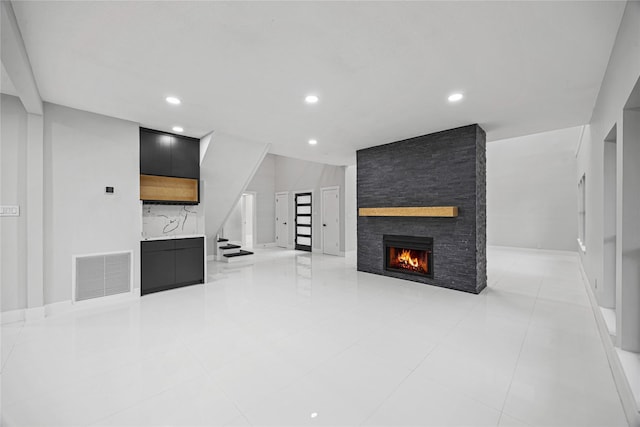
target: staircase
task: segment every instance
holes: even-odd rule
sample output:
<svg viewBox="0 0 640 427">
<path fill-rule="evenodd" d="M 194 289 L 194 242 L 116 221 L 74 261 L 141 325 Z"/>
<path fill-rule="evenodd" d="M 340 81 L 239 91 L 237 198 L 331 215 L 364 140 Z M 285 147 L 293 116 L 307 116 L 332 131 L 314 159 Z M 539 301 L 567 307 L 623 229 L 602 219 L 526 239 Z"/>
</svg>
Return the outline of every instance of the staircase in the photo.
<svg viewBox="0 0 640 427">
<path fill-rule="evenodd" d="M 203 198 L 205 217 L 205 229 L 208 233 L 208 237 L 215 241 L 217 233 L 221 233 L 221 229 L 261 164 L 269 149 L 270 144 L 247 140 L 219 132 L 212 132 L 201 139 L 201 153 L 200 178 L 204 183 L 204 191 L 201 187 L 201 196 L 204 192 Z"/>
<path fill-rule="evenodd" d="M 254 253 L 249 251 L 243 250 L 240 245 L 237 245 L 229 242 L 229 240 L 225 238 L 218 238 L 217 243 L 217 260 L 220 261 L 229 263 L 242 262 L 250 262 L 254 261 L 252 256 Z"/>
</svg>

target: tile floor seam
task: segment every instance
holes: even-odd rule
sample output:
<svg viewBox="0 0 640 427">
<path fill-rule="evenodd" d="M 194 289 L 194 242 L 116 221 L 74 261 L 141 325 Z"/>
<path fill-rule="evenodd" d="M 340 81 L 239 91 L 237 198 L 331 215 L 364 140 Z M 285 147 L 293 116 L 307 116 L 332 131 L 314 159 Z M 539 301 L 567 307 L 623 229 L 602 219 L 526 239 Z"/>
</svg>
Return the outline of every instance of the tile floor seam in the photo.
<svg viewBox="0 0 640 427">
<path fill-rule="evenodd" d="M 172 389 L 193 381 L 196 381 L 198 377 L 194 376 L 189 378 L 185 379 L 170 387 L 148 396 L 144 398 L 114 412 L 91 423 L 86 425 L 85 427 L 92 427 L 119 414 L 120 414 L 151 400 L 168 392 Z M 208 374 L 206 371 L 205 373 L 207 376 Z"/>
<path fill-rule="evenodd" d="M 191 289 L 181 293 L 165 294 L 164 298 L 149 299 L 136 302 L 145 306 L 145 314 L 152 314 L 143 317 L 131 306 L 124 313 L 130 312 L 136 317 L 116 318 L 125 321 L 118 324 L 126 331 L 131 328 L 130 339 L 121 341 L 119 349 L 115 354 L 117 361 L 124 359 L 144 364 L 148 357 L 155 357 L 156 354 L 174 351 L 174 356 L 167 359 L 167 363 L 157 365 L 158 368 L 147 371 L 147 376 L 124 381 L 117 381 L 110 387 L 103 388 L 110 393 L 116 393 L 118 383 L 129 384 L 135 388 L 129 393 L 106 407 L 101 407 L 92 392 L 85 400 L 97 408 L 96 414 L 101 416 L 115 406 L 113 403 L 122 402 L 128 407 L 113 414 L 129 410 L 130 411 L 111 419 L 111 422 L 132 425 L 136 424 L 132 420 L 140 418 L 142 420 L 154 415 L 149 411 L 160 404 L 166 408 L 166 413 L 171 415 L 178 425 L 192 419 L 189 415 L 192 408 L 204 409 L 212 398 L 218 399 L 222 406 L 213 408 L 204 416 L 217 417 L 218 423 L 261 424 L 278 422 L 278 420 L 298 420 L 294 424 L 309 424 L 308 414 L 291 415 L 286 407 L 291 405 L 287 396 L 302 392 L 304 399 L 308 400 L 316 395 L 313 384 L 306 381 L 307 387 L 300 389 L 295 384 L 321 367 L 335 371 L 327 383 L 328 402 L 338 402 L 336 407 L 333 403 L 329 403 L 331 411 L 326 413 L 339 424 L 349 419 L 356 425 L 378 420 L 389 425 L 398 423 L 393 421 L 404 419 L 409 425 L 425 424 L 436 421 L 442 424 L 457 422 L 465 418 L 469 424 L 469 415 L 476 415 L 470 411 L 466 417 L 459 416 L 455 404 L 456 394 L 469 403 L 469 410 L 476 408 L 477 414 L 486 414 L 485 421 L 490 425 L 511 420 L 533 425 L 540 419 L 532 410 L 553 410 L 557 404 L 539 397 L 521 399 L 520 370 L 523 369 L 528 355 L 534 355 L 534 367 L 544 369 L 546 359 L 535 355 L 540 351 L 547 351 L 548 342 L 534 339 L 534 322 L 545 328 L 544 325 L 564 326 L 564 319 L 572 320 L 569 326 L 574 329 L 580 319 L 589 320 L 571 307 L 576 306 L 564 301 L 555 301 L 542 297 L 548 294 L 549 288 L 544 293 L 541 284 L 545 278 L 534 276 L 535 271 L 544 271 L 540 267 L 548 266 L 548 270 L 564 278 L 570 271 L 566 269 L 575 267 L 574 265 L 566 265 L 553 259 L 534 258 L 537 254 L 508 264 L 508 260 L 513 257 L 497 254 L 507 262 L 501 265 L 496 263 L 499 277 L 508 288 L 505 295 L 523 295 L 509 291 L 516 290 L 521 283 L 523 291 L 528 292 L 529 298 L 533 297 L 533 306 L 524 317 L 521 312 L 513 312 L 525 305 L 518 299 L 497 301 L 497 303 L 478 310 L 479 305 L 488 300 L 482 295 L 470 301 L 448 289 L 433 289 L 434 292 L 425 293 L 410 283 L 398 290 L 397 283 L 369 277 L 369 275 L 352 274 L 356 264 L 334 262 L 322 264 L 319 272 L 314 268 L 313 277 L 320 282 L 311 284 L 315 292 L 312 299 L 307 299 L 302 288 L 304 301 L 311 304 L 303 307 L 295 297 L 301 290 L 290 286 L 297 277 L 295 274 L 280 275 L 281 270 L 291 271 L 280 262 L 275 271 L 266 261 L 271 258 L 264 258 L 265 262 L 259 264 L 261 268 L 245 270 L 228 280 L 220 280 L 215 291 L 202 300 L 200 289 Z M 483 331 L 487 328 L 498 332 L 485 338 L 472 339 L 473 343 L 490 346 L 494 350 L 504 348 L 501 344 L 498 347 L 489 345 L 496 339 L 509 338 L 509 361 L 517 354 L 510 378 L 501 378 L 499 388 L 495 388 L 492 383 L 478 383 L 480 390 L 505 390 L 503 379 L 509 380 L 500 412 L 472 397 L 468 398 L 468 392 L 477 396 L 481 394 L 473 393 L 456 382 L 456 390 L 464 389 L 464 396 L 458 392 L 446 392 L 442 402 L 447 404 L 440 410 L 436 405 L 432 409 L 433 412 L 424 413 L 420 411 L 420 390 L 430 390 L 433 394 L 448 384 L 448 377 L 444 376 L 438 381 L 432 379 L 429 382 L 432 385 L 423 384 L 422 376 L 417 367 L 423 367 L 434 352 L 442 348 L 448 338 L 451 338 L 457 329 L 460 332 L 462 327 L 471 326 L 479 321 Z M 346 317 L 344 333 L 338 333 L 338 344 L 334 346 L 321 342 L 314 345 L 331 348 L 321 354 L 308 344 L 314 340 L 303 334 L 289 334 L 279 340 L 272 339 L 257 341 L 248 336 L 243 339 L 241 336 L 234 339 L 243 341 L 245 345 L 237 346 L 230 340 L 229 345 L 221 344 L 220 350 L 228 358 L 234 359 L 229 350 L 239 354 L 244 350 L 250 349 L 246 365 L 241 365 L 235 370 L 243 381 L 230 395 L 221 385 L 223 381 L 233 386 L 236 377 L 234 373 L 223 373 L 221 381 L 212 378 L 211 371 L 206 367 L 209 358 L 195 356 L 200 353 L 197 344 L 204 335 L 214 339 L 214 344 L 209 350 L 216 352 L 215 338 L 219 333 L 228 329 L 226 325 L 237 321 L 232 319 L 251 319 L 255 327 L 260 318 L 260 312 L 251 313 L 252 308 L 264 303 L 271 307 L 270 313 L 283 308 L 287 313 L 268 322 L 274 328 L 268 326 L 253 328 L 254 336 L 277 337 L 297 325 L 292 323 L 306 319 L 314 319 L 309 324 L 312 326 L 318 325 L 317 318 L 326 321 L 349 313 L 355 314 L 355 317 Z M 418 314 L 408 319 L 408 322 L 395 322 L 391 327 L 391 334 L 403 332 L 410 343 L 420 336 L 434 335 L 426 331 L 424 335 L 419 332 L 424 329 L 421 322 L 446 317 L 446 321 L 434 323 L 433 331 L 441 336 L 429 343 L 434 345 L 409 345 L 395 350 L 400 356 L 406 353 L 413 361 L 419 362 L 414 366 L 413 363 L 405 363 L 406 356 L 394 357 L 394 352 L 374 351 L 370 353 L 376 356 L 370 363 L 355 372 L 353 378 L 363 379 L 341 393 L 339 387 L 332 390 L 330 384 L 342 384 L 345 380 L 352 383 L 351 377 L 345 379 L 343 374 L 348 375 L 367 358 L 367 349 L 353 348 L 362 345 L 368 334 L 374 333 L 372 340 L 377 345 L 371 348 L 383 348 L 392 344 L 383 338 L 389 335 L 380 332 L 391 321 L 400 319 L 412 310 L 418 310 L 430 296 L 440 295 L 436 302 L 438 310 L 429 316 Z M 11 419 L 20 423 L 21 420 L 32 419 L 46 424 L 46 420 L 24 411 L 31 411 L 40 403 L 47 404 L 47 414 L 60 414 L 58 417 L 63 423 L 65 419 L 79 418 L 67 412 L 57 412 L 52 403 L 65 402 L 64 409 L 72 404 L 66 400 L 42 398 L 27 407 L 16 407 Z M 158 385 L 172 384 L 162 391 L 155 393 L 159 387 L 153 386 L 157 381 L 152 381 L 151 387 L 145 388 L 153 393 L 141 401 L 154 400 L 139 409 L 131 410 L 131 406 L 126 404 L 139 395 L 136 390 L 145 383 L 145 379 L 158 379 Z M 95 343 L 93 340 L 79 341 L 77 350 L 74 346 L 61 353 L 90 358 L 82 363 L 93 360 L 100 363 L 110 359 L 111 353 L 102 355 L 94 350 L 87 355 L 87 344 Z M 177 322 L 176 328 L 162 329 L 165 322 L 158 326 L 154 323 L 163 313 L 171 314 L 171 320 L 182 320 L 194 308 L 210 313 L 212 329 L 208 320 L 202 324 L 202 315 L 188 316 L 187 321 Z M 558 419 L 547 419 L 547 423 L 555 420 L 557 424 L 577 423 L 571 411 L 580 411 L 580 403 L 575 398 L 560 405 L 569 409 L 558 412 Z M 597 405 L 602 400 L 602 418 L 613 420 L 619 415 L 617 407 L 607 402 L 615 398 L 613 389 L 602 393 L 600 400 L 590 400 Z M 28 367 L 13 364 L 24 348 L 12 347 L 8 366 L 13 377 L 16 377 L 16 395 L 24 391 L 24 385 L 20 386 L 21 378 L 15 375 Z M 261 391 L 266 388 L 292 388 L 290 392 L 273 392 L 273 399 L 263 404 L 252 397 L 252 389 L 257 385 Z M 166 399 L 174 399 L 185 390 L 191 391 L 186 396 L 202 396 L 203 401 L 182 408 L 178 402 Z M 102 312 L 95 317 L 88 317 L 89 324 L 83 321 L 77 331 L 81 333 L 77 339 L 92 337 L 84 332 L 92 332 L 84 327 L 101 326 Z M 363 396 L 370 396 L 359 407 L 339 402 L 348 402 L 348 397 L 367 392 Z M 367 381 L 367 373 L 387 366 L 388 373 L 376 378 L 376 380 Z M 281 409 L 271 413 L 271 421 L 266 420 L 257 407 L 272 408 L 274 403 Z M 321 335 L 325 340 L 341 331 L 340 321 L 337 326 L 327 328 L 327 331 Z M 509 313 L 527 322 L 516 328 L 510 327 Z M 73 331 L 74 325 L 49 324 L 56 327 L 62 326 L 60 339 Z M 589 377 L 579 383 L 598 385 L 600 376 L 585 374 Z M 262 353 L 268 350 L 278 358 L 272 360 L 271 355 L 265 363 L 253 359 L 260 358 Z M 551 382 L 536 382 L 536 391 L 542 392 Z M 276 373 L 270 375 L 265 369 L 284 369 L 285 378 Z M 296 363 L 286 360 L 275 350 L 282 348 L 284 353 L 293 356 L 290 359 Z M 567 309 L 569 313 L 548 318 L 547 314 Z M 191 359 L 187 370 L 174 367 L 183 365 L 179 361 Z M 43 348 L 37 340 L 42 334 L 34 334 L 34 348 Z M 244 366 L 254 369 L 259 375 L 246 375 Z M 52 337 L 53 343 L 65 344 L 66 340 L 59 340 L 57 334 Z M 594 345 L 586 349 L 589 355 L 599 351 Z M 171 378 L 162 378 L 165 370 L 172 368 Z M 272 342 L 288 341 L 288 345 L 277 347 Z M 47 375 L 50 384 L 61 375 Z M 580 351 L 580 340 L 576 346 L 566 348 Z M 210 263 L 210 271 L 222 266 Z M 184 384 L 196 380 L 196 388 Z M 403 404 L 401 401 L 408 396 L 416 396 Z M 532 282 L 534 287 L 537 279 L 537 290 L 532 296 Z M 456 369 L 455 361 L 447 365 L 450 369 Z M 228 330 L 227 336 L 234 336 L 234 330 Z M 80 389 L 73 396 L 82 398 Z M 283 259 L 286 253 L 273 254 Z M 217 308 L 227 306 L 223 314 Z M 340 350 L 324 358 L 333 349 Z M 598 365 L 598 372 L 604 371 L 604 366 Z M 91 414 L 83 414 L 86 423 Z M 298 369 L 299 366 L 312 366 L 308 369 Z M 59 365 L 54 357 L 53 369 Z M 326 365 L 336 358 L 340 359 L 331 365 Z M 403 325 L 414 325 L 404 331 Z M 44 361 L 48 360 L 46 355 L 39 356 Z M 123 373 L 136 372 L 127 368 Z M 265 334 L 255 333 L 261 330 L 269 332 Z M 179 350 L 181 348 L 185 351 L 183 358 Z M 40 364 L 45 368 L 53 363 Z M 300 311 L 289 312 L 292 307 Z M 238 402 L 228 396 L 235 395 Z M 409 410 L 409 414 L 396 411 Z M 511 274 L 501 274 L 501 269 Z M 555 303 L 559 305 L 548 306 L 547 303 Z M 337 268 L 337 273 L 332 272 L 331 268 Z M 157 396 L 168 393 L 166 398 Z M 520 416 L 513 416 L 506 409 Z M 269 286 L 273 286 L 274 292 L 270 292 Z M 533 353 L 528 352 L 530 343 Z M 346 357 L 342 354 L 351 351 Z M 260 375 L 261 372 L 266 372 L 266 376 Z M 278 378 L 277 381 L 270 381 L 272 378 Z M 145 338 L 150 331 L 153 334 Z M 196 378 L 204 378 L 197 382 Z M 279 416 L 279 412 L 287 411 Z M 267 281 L 262 283 L 262 277 Z M 126 355 L 136 355 L 132 358 Z M 140 402 L 131 405 L 138 406 Z M 332 279 L 339 276 L 337 281 Z M 519 347 L 516 346 L 520 338 Z"/>
<path fill-rule="evenodd" d="M 7 363 L 11 357 L 16 346 L 20 340 L 20 336 L 21 336 L 24 330 L 24 321 L 23 321 L 19 331 L 18 333 L 18 337 L 13 342 L 5 360 L 2 362 L 2 366 L 0 368 L 0 374 L 4 373 L 5 368 Z"/>
<path fill-rule="evenodd" d="M 231 402 L 239 413 L 247 422 L 251 426 L 253 426 L 249 419 L 237 401 L 231 397 L 226 389 L 220 385 L 218 381 L 213 377 L 211 372 L 206 366 L 202 360 L 195 354 L 191 348 L 186 345 L 184 346 L 191 355 L 196 359 L 203 369 L 208 378 L 216 385 L 225 398 Z"/>
<path fill-rule="evenodd" d="M 119 371 L 121 369 L 126 366 L 130 366 L 138 364 L 160 354 L 165 354 L 174 350 L 169 348 L 152 355 L 147 355 L 141 359 L 135 361 L 129 362 L 100 371 L 94 373 L 83 377 L 79 379 L 69 379 L 60 386 L 56 385 L 47 390 L 36 393 L 11 402 L 8 406 L 11 407 L 37 397 L 45 396 L 45 395 L 53 393 L 55 389 L 63 389 L 67 390 L 72 389 L 80 383 L 85 382 L 108 373 Z M 157 395 L 164 393 L 166 389 L 156 394 Z M 131 405 L 134 406 L 140 402 Z M 121 410 L 116 411 L 121 413 Z M 142 400 L 147 400 L 146 398 Z M 115 415 L 112 414 L 108 416 Z"/>
<path fill-rule="evenodd" d="M 81 377 L 80 379 L 73 379 L 65 376 L 65 380 L 61 383 L 51 385 L 49 389 L 37 392 L 10 402 L 7 406 L 12 406 L 34 398 L 50 394 L 56 389 L 68 389 L 78 382 L 86 381 L 99 376 L 121 369 L 122 367 L 135 364 L 140 362 L 137 361 L 133 362 L 127 362 L 101 371 L 95 372 L 89 375 Z M 141 360 L 145 360 L 148 358 L 144 358 Z"/>
<path fill-rule="evenodd" d="M 412 370 L 398 383 L 396 387 L 394 387 L 380 403 L 376 408 L 372 410 L 368 416 L 360 423 L 357 425 L 361 426 L 365 424 L 391 397 L 407 380 L 414 373 L 417 367 Z"/>
<path fill-rule="evenodd" d="M 463 321 L 462 317 L 455 325 L 449 329 L 448 333 L 439 338 L 439 342 L 432 347 L 416 366 L 412 369 L 410 371 L 398 384 L 381 402 L 359 425 L 360 426 L 364 425 L 391 397 L 408 379 L 422 364 L 428 358 L 430 354 L 434 352 L 438 346 L 442 344 L 448 334 L 452 333 L 455 328 Z M 472 308 L 468 311 L 471 312 Z"/>
<path fill-rule="evenodd" d="M 591 288 L 589 283 L 585 276 L 579 271 L 579 279 L 583 285 L 583 289 L 586 294 L 589 301 L 590 311 L 594 321 L 598 338 L 598 341 L 605 356 L 609 372 L 613 378 L 617 396 L 620 402 L 620 404 L 624 409 L 623 399 L 621 392 L 615 379 L 614 369 L 607 350 L 603 341 L 606 337 L 603 338 L 601 334 L 595 310 L 599 310 L 601 308 L 593 303 L 597 302 L 595 294 Z M 625 409 L 625 419 L 629 425 L 630 421 L 627 417 L 627 413 Z M 613 351 L 616 352 L 615 344 Z"/>
<path fill-rule="evenodd" d="M 510 394 L 516 372 L 520 363 L 520 359 L 522 354 L 523 349 L 533 321 L 533 315 L 535 311 L 535 307 L 537 303 L 539 293 L 542 282 L 541 279 L 535 299 L 529 318 L 527 325 L 526 331 L 523 337 L 515 364 L 510 377 L 510 381 L 500 410 L 500 415 L 498 421 L 499 426 L 502 419 L 502 415 L 505 414 L 511 417 L 519 420 L 519 418 L 505 412 L 504 410 L 508 399 Z"/>
</svg>

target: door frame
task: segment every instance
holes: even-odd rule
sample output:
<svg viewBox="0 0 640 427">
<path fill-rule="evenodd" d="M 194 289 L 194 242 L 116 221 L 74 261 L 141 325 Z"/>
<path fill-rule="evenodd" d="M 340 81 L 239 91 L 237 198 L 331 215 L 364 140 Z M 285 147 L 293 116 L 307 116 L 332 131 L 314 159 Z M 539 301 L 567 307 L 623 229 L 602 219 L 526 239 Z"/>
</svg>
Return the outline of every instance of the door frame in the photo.
<svg viewBox="0 0 640 427">
<path fill-rule="evenodd" d="M 327 187 L 321 187 L 320 192 L 321 196 L 320 223 L 323 224 L 325 223 L 324 212 L 324 192 L 336 190 L 338 198 L 338 210 L 337 214 L 338 222 L 338 256 L 343 255 L 343 251 L 340 251 L 339 245 L 340 243 L 340 225 L 341 227 L 340 218 L 340 186 L 331 186 Z M 324 236 L 324 227 L 321 230 L 321 250 L 323 254 L 325 247 Z M 328 255 L 333 255 L 332 253 Z"/>
<path fill-rule="evenodd" d="M 284 194 L 287 198 L 285 205 L 287 210 L 286 217 L 287 215 L 286 222 L 286 227 L 287 233 L 286 240 L 283 246 L 278 245 L 278 239 L 276 239 L 275 243 L 277 247 L 290 248 L 289 241 L 290 227 L 290 199 L 288 191 L 283 191 L 281 192 L 276 192 L 274 197 L 275 213 L 274 211 L 275 233 L 275 237 L 279 237 L 278 234 L 277 204 L 278 196 L 283 196 Z"/>
</svg>

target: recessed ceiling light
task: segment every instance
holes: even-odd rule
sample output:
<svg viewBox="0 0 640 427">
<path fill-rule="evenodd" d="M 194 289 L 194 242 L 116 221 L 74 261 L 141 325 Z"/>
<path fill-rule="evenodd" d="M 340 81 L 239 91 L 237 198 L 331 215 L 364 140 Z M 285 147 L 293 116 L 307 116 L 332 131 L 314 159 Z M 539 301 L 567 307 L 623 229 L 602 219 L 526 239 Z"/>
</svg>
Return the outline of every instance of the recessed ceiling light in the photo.
<svg viewBox="0 0 640 427">
<path fill-rule="evenodd" d="M 311 419 L 312 418 L 316 418 L 318 415 L 318 413 L 316 412 L 314 412 L 310 414 Z"/>
<path fill-rule="evenodd" d="M 316 95 L 309 95 L 305 97 L 305 102 L 309 104 L 314 104 L 318 102 L 319 101 L 319 97 Z"/>
<path fill-rule="evenodd" d="M 178 132 L 182 132 L 185 130 L 182 127 L 178 126 L 174 126 L 172 129 L 173 131 Z"/>
<path fill-rule="evenodd" d="M 311 139 L 307 142 L 311 145 L 315 145 L 317 144 L 317 140 L 315 139 Z"/>
<path fill-rule="evenodd" d="M 449 102 L 455 102 L 459 101 L 463 98 L 463 94 L 461 93 L 454 93 L 449 96 L 448 99 Z"/>
<path fill-rule="evenodd" d="M 167 97 L 166 96 L 166 101 L 171 104 L 177 105 L 181 104 L 181 100 L 179 98 L 171 96 Z"/>
</svg>

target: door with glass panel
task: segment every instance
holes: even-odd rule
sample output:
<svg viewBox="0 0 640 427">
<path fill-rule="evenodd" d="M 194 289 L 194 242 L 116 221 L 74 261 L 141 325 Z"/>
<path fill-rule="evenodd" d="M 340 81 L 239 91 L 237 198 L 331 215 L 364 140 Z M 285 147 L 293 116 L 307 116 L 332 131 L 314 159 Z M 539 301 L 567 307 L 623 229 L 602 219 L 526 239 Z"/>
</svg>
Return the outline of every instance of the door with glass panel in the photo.
<svg viewBox="0 0 640 427">
<path fill-rule="evenodd" d="M 309 191 L 308 193 L 295 193 L 295 249 L 297 250 L 312 251 L 312 195 Z"/>
</svg>

